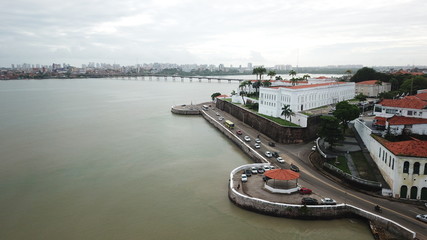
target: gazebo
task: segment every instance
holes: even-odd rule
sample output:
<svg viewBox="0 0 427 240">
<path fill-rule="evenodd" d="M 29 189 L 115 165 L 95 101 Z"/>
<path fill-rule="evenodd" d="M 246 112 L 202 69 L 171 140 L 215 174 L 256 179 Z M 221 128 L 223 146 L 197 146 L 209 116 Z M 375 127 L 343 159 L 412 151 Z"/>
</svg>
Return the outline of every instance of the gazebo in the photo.
<svg viewBox="0 0 427 240">
<path fill-rule="evenodd" d="M 264 187 L 268 190 L 274 193 L 283 193 L 290 194 L 299 190 L 298 185 L 298 179 L 300 176 L 300 174 L 291 170 L 287 169 L 274 169 L 264 173 L 264 174 L 267 178 L 275 180 L 274 181 L 273 186 L 268 185 L 268 180 L 265 182 Z M 293 183 L 290 187 L 289 185 L 289 181 L 291 180 L 295 180 L 295 186 Z M 278 186 L 276 186 L 276 180 L 282 180 L 278 184 Z M 281 182 L 283 181 L 287 181 L 285 182 Z"/>
</svg>

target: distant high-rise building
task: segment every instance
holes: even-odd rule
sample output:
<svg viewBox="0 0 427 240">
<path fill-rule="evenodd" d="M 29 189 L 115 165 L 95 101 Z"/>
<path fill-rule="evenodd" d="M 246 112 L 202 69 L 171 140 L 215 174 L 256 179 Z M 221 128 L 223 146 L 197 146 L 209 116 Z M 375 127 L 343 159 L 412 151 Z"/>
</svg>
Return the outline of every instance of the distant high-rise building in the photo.
<svg viewBox="0 0 427 240">
<path fill-rule="evenodd" d="M 247 67 L 249 68 L 247 69 L 252 69 L 253 68 L 252 63 L 248 63 Z"/>
</svg>

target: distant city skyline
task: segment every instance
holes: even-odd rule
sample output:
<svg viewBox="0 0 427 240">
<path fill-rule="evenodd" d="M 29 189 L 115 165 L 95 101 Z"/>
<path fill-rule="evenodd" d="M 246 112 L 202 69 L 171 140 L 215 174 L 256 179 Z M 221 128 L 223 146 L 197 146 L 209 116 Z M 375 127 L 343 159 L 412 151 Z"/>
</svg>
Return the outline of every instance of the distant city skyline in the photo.
<svg viewBox="0 0 427 240">
<path fill-rule="evenodd" d="M 400 66 L 427 65 L 427 22 L 424 17 L 427 10 L 427 2 L 420 0 L 363 0 L 351 2 L 334 0 L 289 0 L 279 3 L 273 0 L 260 1 L 250 0 L 242 1 L 150 0 L 137 1 L 125 0 L 119 2 L 109 0 L 84 2 L 80 0 L 59 4 L 46 0 L 36 1 L 23 0 L 4 2 L 0 13 L 0 35 L 0 67 L 9 67 L 13 64 L 25 63 L 47 65 L 54 63 L 66 63 L 78 67 L 89 62 L 98 62 L 128 66 L 146 63 L 206 64 L 233 66 L 245 65 L 251 63 L 256 66 L 288 65 L 306 67 L 335 65 Z"/>
</svg>

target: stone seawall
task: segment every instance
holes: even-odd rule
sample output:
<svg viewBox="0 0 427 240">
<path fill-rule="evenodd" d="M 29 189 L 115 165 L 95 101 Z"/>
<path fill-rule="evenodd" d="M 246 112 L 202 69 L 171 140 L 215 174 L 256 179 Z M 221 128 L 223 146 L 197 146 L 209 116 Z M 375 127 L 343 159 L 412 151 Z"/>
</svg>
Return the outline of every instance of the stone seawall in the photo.
<svg viewBox="0 0 427 240">
<path fill-rule="evenodd" d="M 296 143 L 307 142 L 313 140 L 317 137 L 317 131 L 320 125 L 320 116 L 313 116 L 308 118 L 307 126 L 306 128 L 300 127 L 282 126 L 272 121 L 247 110 L 236 105 L 220 99 L 217 99 L 216 106 L 219 109 L 226 112 L 248 125 L 267 136 L 273 140 L 280 143 Z"/>
<path fill-rule="evenodd" d="M 190 106 L 184 105 L 180 105 L 176 106 L 172 106 L 171 108 L 171 112 L 175 114 L 186 115 L 200 115 L 200 110 L 199 106 L 191 105 Z"/>
<path fill-rule="evenodd" d="M 230 174 L 228 193 L 229 199 L 238 206 L 245 209 L 263 214 L 281 217 L 300 219 L 332 219 L 348 217 L 357 217 L 369 220 L 389 234 L 398 238 L 395 239 L 414 239 L 416 236 L 415 232 L 408 229 L 391 220 L 348 204 L 328 205 L 313 205 L 309 206 L 272 202 L 262 199 L 250 197 L 239 192 L 234 188 L 233 176 L 238 172 L 251 167 L 253 165 L 249 164 L 247 165 L 243 165 L 232 170 Z"/>
<path fill-rule="evenodd" d="M 234 135 L 234 133 L 227 128 L 222 124 L 215 119 L 206 114 L 204 111 L 200 111 L 200 114 L 210 123 L 214 126 L 220 131 L 234 143 L 246 154 L 255 162 L 258 163 L 266 163 L 268 162 L 262 155 L 255 151 L 252 151 L 250 147 L 247 143 L 243 141 L 239 138 Z"/>
</svg>

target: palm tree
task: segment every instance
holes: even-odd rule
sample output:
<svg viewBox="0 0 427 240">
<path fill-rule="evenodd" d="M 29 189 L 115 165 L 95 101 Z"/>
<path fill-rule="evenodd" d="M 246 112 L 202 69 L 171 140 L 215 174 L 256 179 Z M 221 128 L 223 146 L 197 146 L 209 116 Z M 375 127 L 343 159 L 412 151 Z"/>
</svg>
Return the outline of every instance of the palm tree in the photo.
<svg viewBox="0 0 427 240">
<path fill-rule="evenodd" d="M 289 73 L 290 77 L 291 75 L 293 79 L 297 74 L 297 72 L 293 70 L 292 69 Z"/>
<path fill-rule="evenodd" d="M 289 81 L 291 81 L 293 87 L 294 86 L 297 84 L 298 80 L 297 78 L 293 78 Z"/>
<path fill-rule="evenodd" d="M 259 69 L 260 81 L 262 79 L 262 75 L 266 73 L 267 72 L 266 68 L 263 67 L 265 66 L 260 66 Z"/>
<path fill-rule="evenodd" d="M 309 77 L 310 79 L 310 75 L 306 74 L 303 76 L 304 81 L 305 79 L 306 81 Z"/>
<path fill-rule="evenodd" d="M 275 79 L 278 80 L 282 80 L 284 79 L 280 76 L 276 76 Z"/>
<path fill-rule="evenodd" d="M 253 84 L 252 82 L 252 87 L 255 88 L 257 93 L 258 93 L 258 90 L 261 85 L 261 81 L 259 80 L 255 81 Z"/>
<path fill-rule="evenodd" d="M 281 115 L 286 117 L 285 118 L 285 119 L 288 118 L 289 118 L 289 121 L 291 121 L 291 116 L 294 115 L 295 115 L 292 110 L 291 111 L 290 105 L 285 105 L 282 107 L 282 111 Z"/>
<path fill-rule="evenodd" d="M 270 87 L 272 83 L 270 81 L 266 80 L 262 82 L 262 86 L 265 87 Z"/>
<path fill-rule="evenodd" d="M 270 70 L 267 75 L 270 77 L 270 81 L 272 78 L 273 77 L 276 75 L 276 72 L 272 70 Z"/>
<path fill-rule="evenodd" d="M 256 79 L 258 79 L 259 72 L 259 68 L 257 66 L 255 69 L 254 67 L 252 74 L 255 74 L 256 75 Z"/>
</svg>

